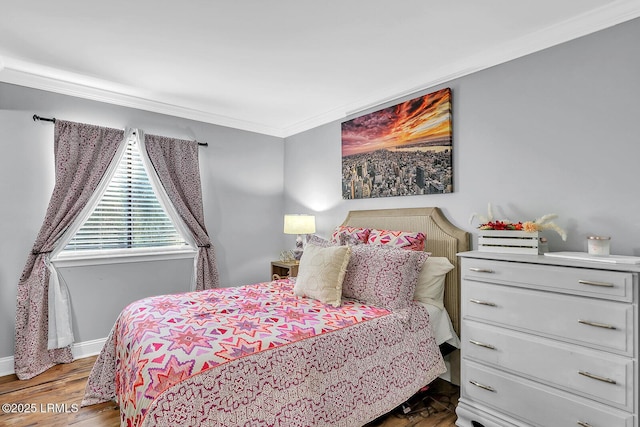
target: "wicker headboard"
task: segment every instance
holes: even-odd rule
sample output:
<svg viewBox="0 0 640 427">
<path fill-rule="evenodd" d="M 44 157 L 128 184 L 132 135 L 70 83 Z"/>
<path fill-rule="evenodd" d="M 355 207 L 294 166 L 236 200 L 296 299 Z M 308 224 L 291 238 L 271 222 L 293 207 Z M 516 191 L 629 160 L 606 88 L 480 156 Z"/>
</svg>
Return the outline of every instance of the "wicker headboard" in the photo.
<svg viewBox="0 0 640 427">
<path fill-rule="evenodd" d="M 350 211 L 341 225 L 402 231 L 417 231 L 425 233 L 426 237 L 425 251 L 435 256 L 447 257 L 455 268 L 446 275 L 445 283 L 444 304 L 451 318 L 455 330 L 459 335 L 460 331 L 460 270 L 456 254 L 460 252 L 470 250 L 469 233 L 456 227 L 448 221 L 437 207 L 427 207 L 425 208 L 415 208 L 371 210 Z"/>
</svg>

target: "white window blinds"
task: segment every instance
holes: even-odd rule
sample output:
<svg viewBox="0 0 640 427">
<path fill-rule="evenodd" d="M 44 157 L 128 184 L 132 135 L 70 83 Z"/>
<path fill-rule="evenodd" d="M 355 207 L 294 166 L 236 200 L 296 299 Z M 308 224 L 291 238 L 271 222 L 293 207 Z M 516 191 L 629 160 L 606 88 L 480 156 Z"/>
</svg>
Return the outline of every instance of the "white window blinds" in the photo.
<svg viewBox="0 0 640 427">
<path fill-rule="evenodd" d="M 144 166 L 135 138 L 130 138 L 116 171 L 104 194 L 88 218 L 65 247 L 64 252 L 72 251 L 164 247 L 174 246 L 186 247 L 187 243 L 174 226 L 171 220 L 157 199 Z"/>
</svg>

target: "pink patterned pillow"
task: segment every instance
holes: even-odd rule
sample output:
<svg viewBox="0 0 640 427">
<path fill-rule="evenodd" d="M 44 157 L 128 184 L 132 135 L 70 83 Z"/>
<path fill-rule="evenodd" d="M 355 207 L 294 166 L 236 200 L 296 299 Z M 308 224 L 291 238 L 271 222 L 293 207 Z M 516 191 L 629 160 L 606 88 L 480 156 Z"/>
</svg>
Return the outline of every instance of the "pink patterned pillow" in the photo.
<svg viewBox="0 0 640 427">
<path fill-rule="evenodd" d="M 365 228 L 354 227 L 346 226 L 338 226 L 334 231 L 331 237 L 331 241 L 339 244 L 342 236 L 352 236 L 360 241 L 365 244 L 368 242 L 369 234 L 371 229 Z"/>
<path fill-rule="evenodd" d="M 420 232 L 408 232 L 371 229 L 369 235 L 368 240 L 368 244 L 377 245 L 385 245 L 412 251 L 423 251 L 424 249 L 426 237 L 424 233 Z"/>
<path fill-rule="evenodd" d="M 336 244 L 328 240 L 327 239 L 316 234 L 310 234 L 306 236 L 306 243 L 309 244 L 313 244 L 317 246 L 324 247 L 335 246 Z"/>
<path fill-rule="evenodd" d="M 339 245 L 346 246 L 363 245 L 367 243 L 365 242 L 364 242 L 354 235 L 342 234 L 339 237 Z"/>
<path fill-rule="evenodd" d="M 347 272 L 344 278 L 342 294 L 344 297 L 356 299 L 364 303 L 393 310 L 407 307 L 413 299 L 418 277 L 423 266 L 429 255 L 427 252 L 402 250 L 374 245 L 359 245 L 351 247 L 351 256 L 347 268 Z"/>
</svg>

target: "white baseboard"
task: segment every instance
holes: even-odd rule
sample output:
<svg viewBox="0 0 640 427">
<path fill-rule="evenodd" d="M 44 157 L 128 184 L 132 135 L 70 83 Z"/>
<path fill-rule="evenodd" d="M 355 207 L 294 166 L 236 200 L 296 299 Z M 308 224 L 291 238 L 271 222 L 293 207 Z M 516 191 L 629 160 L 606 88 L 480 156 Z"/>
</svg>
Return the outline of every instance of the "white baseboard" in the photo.
<svg viewBox="0 0 640 427">
<path fill-rule="evenodd" d="M 100 353 L 107 339 L 107 337 L 99 339 L 77 343 L 72 344 L 72 353 L 74 360 L 87 357 L 96 355 Z"/>
<path fill-rule="evenodd" d="M 96 355 L 99 354 L 102 349 L 107 338 L 104 338 L 76 343 L 72 344 L 71 351 L 72 349 L 73 360 Z M 0 358 L 0 376 L 4 376 L 14 374 L 14 359 L 13 355 L 8 357 Z"/>
<path fill-rule="evenodd" d="M 13 355 L 8 357 L 0 358 L 0 376 L 4 376 L 13 374 L 14 372 L 14 359 Z"/>
</svg>

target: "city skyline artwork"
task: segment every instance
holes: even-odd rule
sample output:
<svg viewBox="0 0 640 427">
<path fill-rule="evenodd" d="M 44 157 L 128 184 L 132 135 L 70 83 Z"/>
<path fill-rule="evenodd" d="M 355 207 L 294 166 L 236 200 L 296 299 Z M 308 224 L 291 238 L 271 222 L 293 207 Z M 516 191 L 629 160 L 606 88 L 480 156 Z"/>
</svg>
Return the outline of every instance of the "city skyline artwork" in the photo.
<svg viewBox="0 0 640 427">
<path fill-rule="evenodd" d="M 451 88 L 446 88 L 343 122 L 341 131 L 342 147 L 342 189 L 343 199 L 353 199 L 449 193 L 453 191 L 452 183 L 452 123 Z"/>
</svg>

